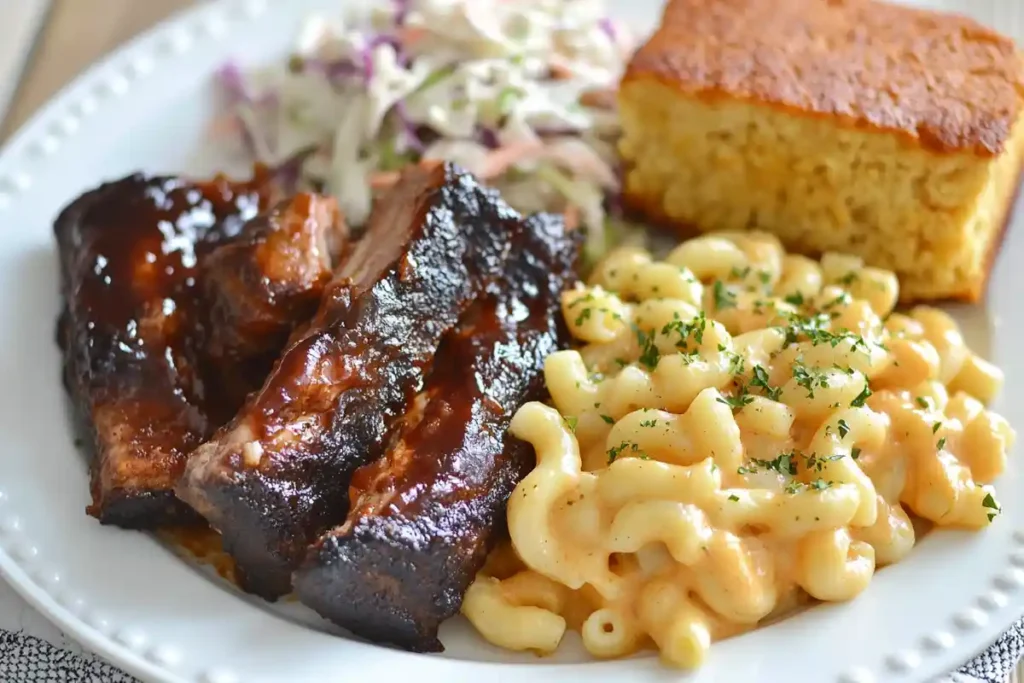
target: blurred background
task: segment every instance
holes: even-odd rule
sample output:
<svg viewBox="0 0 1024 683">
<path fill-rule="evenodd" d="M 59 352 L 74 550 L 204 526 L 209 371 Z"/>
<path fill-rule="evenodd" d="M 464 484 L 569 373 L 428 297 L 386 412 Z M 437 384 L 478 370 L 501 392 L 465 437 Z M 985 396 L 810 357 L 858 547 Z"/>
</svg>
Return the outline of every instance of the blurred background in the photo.
<svg viewBox="0 0 1024 683">
<path fill-rule="evenodd" d="M 0 0 L 0 142 L 6 140 L 28 117 L 81 71 L 118 45 L 176 11 L 203 0 Z"/>
<path fill-rule="evenodd" d="M 0 0 L 0 143 L 6 140 L 37 109 L 85 68 L 120 44 L 175 12 L 191 5 L 209 0 Z M 1024 40 L 1024 0 L 894 0 L 906 4 L 966 12 L 983 22 Z"/>
</svg>

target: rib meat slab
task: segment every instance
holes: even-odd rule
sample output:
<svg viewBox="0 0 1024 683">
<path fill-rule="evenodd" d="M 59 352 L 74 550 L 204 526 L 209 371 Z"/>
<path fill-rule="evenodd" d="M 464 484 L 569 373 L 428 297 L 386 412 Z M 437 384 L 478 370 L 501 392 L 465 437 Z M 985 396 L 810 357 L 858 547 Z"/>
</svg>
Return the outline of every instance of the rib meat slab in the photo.
<svg viewBox="0 0 1024 683">
<path fill-rule="evenodd" d="M 271 600 L 291 590 L 291 573 L 313 541 L 324 531 L 344 521 L 348 508 L 348 484 L 352 472 L 381 455 L 391 429 L 421 385 L 442 336 L 455 325 L 463 311 L 503 270 L 511 239 L 520 226 L 520 217 L 503 203 L 495 192 L 482 188 L 472 177 L 448 164 L 407 171 L 393 190 L 378 203 L 367 231 L 327 289 L 319 309 L 308 328 L 291 343 L 261 389 L 231 422 L 192 455 L 176 491 L 221 533 L 225 549 L 236 559 L 241 587 Z"/>
<path fill-rule="evenodd" d="M 60 254 L 63 306 L 58 325 L 58 342 L 64 352 L 64 380 L 90 441 L 92 502 L 88 511 L 103 523 L 144 529 L 200 521 L 199 516 L 173 496 L 173 487 L 182 472 L 188 453 L 208 437 L 215 425 L 207 412 L 214 393 L 203 370 L 211 364 L 204 356 L 202 338 L 209 332 L 221 337 L 227 331 L 204 327 L 199 283 L 204 261 L 233 240 L 245 238 L 248 220 L 270 201 L 274 178 L 260 172 L 250 182 L 236 183 L 221 177 L 202 184 L 175 177 L 153 177 L 137 174 L 106 184 L 79 197 L 60 213 L 54 228 Z M 273 284 L 278 292 L 293 286 L 286 278 Z M 216 295 L 226 303 L 234 295 L 227 290 Z M 213 282 L 208 290 L 212 296 L 219 284 Z"/>
<path fill-rule="evenodd" d="M 566 232 L 562 219 L 541 215 L 526 220 L 505 276 L 463 316 L 458 327 L 445 338 L 426 386 L 414 402 L 384 457 L 358 470 L 351 483 L 352 508 L 344 524 L 320 538 L 295 576 L 295 588 L 302 602 L 356 634 L 421 652 L 442 650 L 437 634 L 439 623 L 458 612 L 465 591 L 482 564 L 493 538 L 503 525 L 505 501 L 533 463 L 531 450 L 505 438 L 510 418 L 524 402 L 541 397 L 543 360 L 567 341 L 561 322 L 560 294 L 573 280 L 579 241 Z"/>
</svg>

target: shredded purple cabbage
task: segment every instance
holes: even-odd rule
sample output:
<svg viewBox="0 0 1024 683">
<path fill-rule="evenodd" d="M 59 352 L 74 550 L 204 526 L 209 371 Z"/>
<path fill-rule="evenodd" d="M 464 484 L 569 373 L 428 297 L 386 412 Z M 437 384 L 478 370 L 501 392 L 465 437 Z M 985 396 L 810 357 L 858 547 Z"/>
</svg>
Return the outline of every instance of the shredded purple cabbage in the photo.
<svg viewBox="0 0 1024 683">
<path fill-rule="evenodd" d="M 250 108 L 255 116 L 268 115 L 267 109 L 279 107 L 280 102 L 279 95 L 275 92 L 270 91 L 262 93 L 257 97 L 253 96 L 246 86 L 243 72 L 237 63 L 233 61 L 227 61 L 216 73 L 216 77 L 219 81 L 233 106 L 245 105 Z M 236 119 L 244 147 L 247 153 L 254 157 L 258 156 L 255 134 L 236 111 L 231 113 Z M 277 142 L 276 138 L 266 140 L 268 147 L 276 146 Z"/>
<path fill-rule="evenodd" d="M 290 193 L 297 191 L 302 174 L 302 169 L 307 159 L 316 152 L 316 146 L 310 146 L 296 152 L 282 162 L 271 168 L 272 176 L 285 192 Z"/>
<path fill-rule="evenodd" d="M 391 45 L 397 54 L 401 54 L 403 47 L 399 38 L 394 35 L 382 33 L 374 36 L 369 42 L 366 49 L 371 51 L 381 45 Z"/>
<path fill-rule="evenodd" d="M 580 134 L 580 130 L 577 128 L 569 126 L 550 126 L 546 127 L 538 126 L 534 128 L 534 132 L 541 137 L 554 137 L 577 136 Z"/>
<path fill-rule="evenodd" d="M 490 149 L 496 149 L 501 145 L 496 131 L 490 128 L 482 127 L 478 128 L 477 135 L 478 140 L 481 144 Z"/>
<path fill-rule="evenodd" d="M 359 56 L 362 63 L 362 76 L 367 84 L 373 79 L 374 71 L 371 49 L 367 46 L 362 49 Z"/>
<path fill-rule="evenodd" d="M 350 78 L 356 77 L 363 78 L 363 67 L 357 66 L 350 58 L 342 58 L 334 60 L 324 60 L 316 58 L 307 58 L 302 60 L 302 71 L 322 74 L 331 83 L 337 85 Z"/>
<path fill-rule="evenodd" d="M 237 63 L 233 61 L 227 61 L 216 73 L 216 77 L 220 82 L 226 92 L 234 102 L 249 102 L 250 98 L 246 88 L 243 72 Z"/>
<path fill-rule="evenodd" d="M 216 76 L 234 104 L 244 103 L 255 107 L 268 106 L 277 106 L 280 98 L 276 92 L 268 91 L 255 96 L 246 87 L 244 74 L 236 62 L 227 62 L 217 71 Z"/>
<path fill-rule="evenodd" d="M 417 124 L 414 128 L 416 136 L 424 148 L 426 148 L 443 138 L 443 136 L 427 124 Z"/>
<path fill-rule="evenodd" d="M 598 22 L 600 29 L 610 38 L 612 42 L 616 42 L 618 34 L 615 24 L 609 17 L 603 17 Z"/>
<path fill-rule="evenodd" d="M 623 196 L 623 191 L 625 179 L 625 165 L 619 161 L 614 164 L 612 168 L 616 181 L 616 185 L 619 189 L 615 191 L 605 191 L 604 196 L 603 205 L 606 215 L 617 218 L 623 218 L 625 214 L 625 206 Z"/>
<path fill-rule="evenodd" d="M 394 19 L 396 27 L 402 27 L 406 22 L 410 9 L 411 0 L 392 0 L 395 8 L 395 14 Z"/>
<path fill-rule="evenodd" d="M 372 54 L 373 49 L 381 45 L 390 45 L 393 49 L 396 55 L 396 61 L 405 68 L 411 67 L 412 60 L 410 56 L 405 52 L 404 47 L 399 37 L 392 34 L 378 34 L 370 40 L 365 49 Z"/>
<path fill-rule="evenodd" d="M 345 58 L 329 61 L 323 65 L 325 74 L 331 81 L 353 77 L 361 74 L 361 70 L 351 59 Z"/>
</svg>

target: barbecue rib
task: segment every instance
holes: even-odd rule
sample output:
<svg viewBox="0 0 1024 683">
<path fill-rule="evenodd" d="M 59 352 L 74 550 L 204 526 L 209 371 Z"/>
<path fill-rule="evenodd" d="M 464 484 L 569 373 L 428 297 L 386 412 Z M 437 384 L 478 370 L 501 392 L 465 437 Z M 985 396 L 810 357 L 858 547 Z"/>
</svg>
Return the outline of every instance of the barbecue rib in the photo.
<svg viewBox="0 0 1024 683">
<path fill-rule="evenodd" d="M 271 600 L 291 589 L 291 572 L 320 533 L 344 520 L 348 507 L 348 483 L 352 471 L 381 455 L 390 428 L 422 385 L 423 374 L 433 358 L 442 335 L 455 325 L 464 308 L 502 271 L 512 236 L 520 227 L 519 217 L 493 191 L 483 189 L 472 177 L 448 164 L 408 170 L 393 190 L 377 204 L 367 232 L 328 288 L 310 327 L 290 344 L 264 385 L 233 420 L 193 454 L 175 491 L 221 532 L 225 549 L 236 559 L 241 587 Z"/>
<path fill-rule="evenodd" d="M 200 184 L 174 177 L 151 177 L 137 174 L 104 185 L 74 200 L 57 218 L 54 228 L 60 254 L 64 305 L 58 325 L 58 341 L 64 353 L 64 378 L 80 419 L 91 436 L 92 514 L 105 524 L 148 529 L 200 520 L 196 514 L 174 497 L 172 488 L 182 472 L 187 454 L 212 432 L 204 367 L 209 365 L 200 351 L 201 308 L 198 281 L 205 259 L 235 239 L 245 239 L 247 221 L 270 200 L 275 178 L 259 171 L 250 182 L 234 183 L 222 177 Z M 287 290 L 288 282 L 272 285 L 273 291 Z M 217 295 L 226 302 L 233 294 L 225 291 Z"/>
<path fill-rule="evenodd" d="M 271 210 L 248 222 L 238 236 L 219 246 L 201 261 L 199 279 L 201 290 L 200 312 L 204 317 L 201 351 L 208 386 L 213 395 L 208 403 L 211 420 L 218 425 L 226 423 L 237 411 L 249 393 L 260 388 L 298 323 L 307 322 L 315 313 L 325 287 L 331 279 L 334 265 L 342 260 L 347 247 L 347 230 L 334 199 L 303 193 L 279 203 Z"/>
<path fill-rule="evenodd" d="M 411 407 L 384 457 L 356 471 L 350 489 L 352 508 L 344 525 L 323 536 L 310 550 L 302 567 L 295 573 L 295 588 L 302 602 L 357 635 L 419 651 L 442 651 L 436 632 L 441 622 L 458 612 L 465 591 L 485 559 L 508 496 L 533 463 L 531 450 L 506 438 L 507 425 L 517 408 L 543 391 L 543 359 L 567 341 L 561 323 L 560 294 L 573 280 L 579 245 L 560 218 L 542 215 L 527 219 L 504 278 L 471 307 L 441 345 L 426 386 Z"/>
</svg>

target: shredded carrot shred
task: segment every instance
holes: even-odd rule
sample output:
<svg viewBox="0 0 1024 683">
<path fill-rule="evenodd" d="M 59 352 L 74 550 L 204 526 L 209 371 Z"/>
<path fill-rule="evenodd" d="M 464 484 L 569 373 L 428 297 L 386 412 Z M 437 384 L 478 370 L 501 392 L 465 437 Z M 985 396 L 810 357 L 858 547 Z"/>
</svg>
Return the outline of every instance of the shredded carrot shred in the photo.
<svg viewBox="0 0 1024 683">
<path fill-rule="evenodd" d="M 579 207 L 574 204 L 569 204 L 565 209 L 563 213 L 565 225 L 567 230 L 575 230 L 580 226 L 582 219 L 582 215 Z"/>
<path fill-rule="evenodd" d="M 238 132 L 241 127 L 238 117 L 233 114 L 222 114 L 212 119 L 209 125 L 209 131 L 212 136 L 227 136 Z"/>
<path fill-rule="evenodd" d="M 579 102 L 581 105 L 598 109 L 614 110 L 618 107 L 616 102 L 617 94 L 616 90 L 612 88 L 605 88 L 603 89 L 593 89 L 585 91 L 580 95 Z"/>
<path fill-rule="evenodd" d="M 573 78 L 575 73 L 565 61 L 558 58 L 552 58 L 549 62 L 549 68 L 551 76 L 554 80 L 568 80 Z"/>
<path fill-rule="evenodd" d="M 377 171 L 370 174 L 369 179 L 369 184 L 372 189 L 377 190 L 382 190 L 390 188 L 398 182 L 401 174 L 397 171 Z"/>
<path fill-rule="evenodd" d="M 399 29 L 398 34 L 399 39 L 403 46 L 410 46 L 422 40 L 427 34 L 426 29 L 415 27 L 407 27 L 409 26 Z"/>
<path fill-rule="evenodd" d="M 516 163 L 537 154 L 543 150 L 543 144 L 537 140 L 509 145 L 493 150 L 487 157 L 481 166 L 480 175 L 483 180 L 492 179 L 501 175 Z"/>
</svg>

